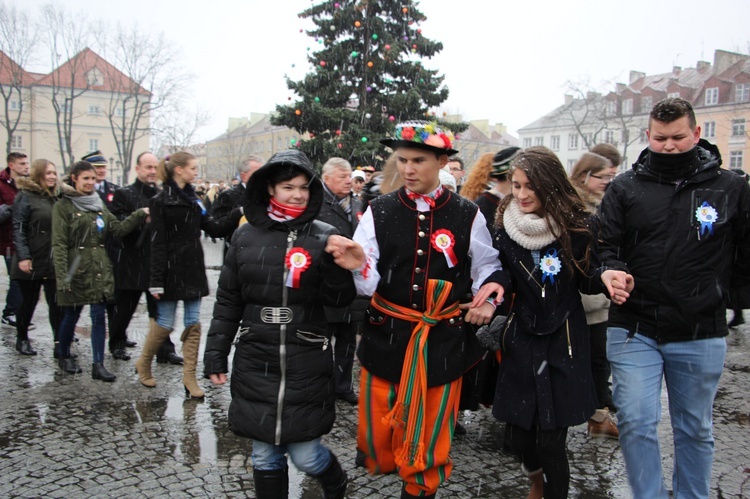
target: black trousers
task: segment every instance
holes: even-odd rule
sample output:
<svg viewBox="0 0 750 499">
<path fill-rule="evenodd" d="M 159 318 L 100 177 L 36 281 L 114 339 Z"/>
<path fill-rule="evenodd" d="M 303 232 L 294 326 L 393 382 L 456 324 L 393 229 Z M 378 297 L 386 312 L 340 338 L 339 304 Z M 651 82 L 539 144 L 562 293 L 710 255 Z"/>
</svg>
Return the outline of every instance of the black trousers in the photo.
<svg viewBox="0 0 750 499">
<path fill-rule="evenodd" d="M 565 499 L 568 495 L 570 473 L 566 447 L 567 428 L 559 428 L 552 430 L 541 430 L 538 426 L 534 426 L 529 430 L 510 424 L 506 424 L 506 443 L 521 462 L 526 472 L 532 473 L 541 469 L 544 475 L 544 485 L 543 498 L 548 499 Z"/>
<path fill-rule="evenodd" d="M 607 358 L 606 348 L 607 340 L 607 323 L 589 324 L 590 338 L 591 362 L 593 383 L 598 401 L 598 408 L 608 408 L 613 412 L 617 411 L 613 402 L 609 379 L 611 375 L 611 369 L 610 364 Z"/>
<path fill-rule="evenodd" d="M 335 339 L 334 348 L 334 379 L 335 393 L 339 395 L 353 392 L 353 368 L 354 356 L 356 348 L 356 335 L 357 331 L 356 324 L 352 322 L 340 322 L 338 323 L 329 323 Z"/>
<path fill-rule="evenodd" d="M 136 310 L 142 293 L 146 293 L 148 316 L 152 319 L 156 319 L 157 315 L 157 306 L 156 301 L 150 293 L 140 290 L 130 290 L 116 289 L 115 296 L 115 303 L 109 305 L 107 310 L 109 319 L 109 348 L 111 352 L 115 350 L 125 348 L 125 341 L 127 338 L 127 329 Z M 167 355 L 175 352 L 175 348 L 170 338 L 168 336 L 160 348 L 157 356 Z"/>
<path fill-rule="evenodd" d="M 53 332 L 53 338 L 57 342 L 57 333 L 62 317 L 62 313 L 56 302 L 56 281 L 53 279 L 31 280 L 24 280 L 18 279 L 16 281 L 22 297 L 21 303 L 16 311 L 17 331 L 17 339 L 21 341 L 28 339 L 28 329 L 39 299 L 41 289 L 43 288 L 48 307 L 49 322 Z"/>
</svg>

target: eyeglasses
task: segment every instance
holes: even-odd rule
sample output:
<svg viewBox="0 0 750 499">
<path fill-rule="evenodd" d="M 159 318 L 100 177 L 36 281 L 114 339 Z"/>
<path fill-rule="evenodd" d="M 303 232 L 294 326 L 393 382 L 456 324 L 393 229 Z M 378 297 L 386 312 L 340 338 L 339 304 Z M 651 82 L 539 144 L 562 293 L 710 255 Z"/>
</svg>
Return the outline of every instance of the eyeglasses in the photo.
<svg viewBox="0 0 750 499">
<path fill-rule="evenodd" d="M 589 176 L 607 182 L 612 182 L 615 177 L 615 175 L 598 175 L 592 174 Z"/>
</svg>

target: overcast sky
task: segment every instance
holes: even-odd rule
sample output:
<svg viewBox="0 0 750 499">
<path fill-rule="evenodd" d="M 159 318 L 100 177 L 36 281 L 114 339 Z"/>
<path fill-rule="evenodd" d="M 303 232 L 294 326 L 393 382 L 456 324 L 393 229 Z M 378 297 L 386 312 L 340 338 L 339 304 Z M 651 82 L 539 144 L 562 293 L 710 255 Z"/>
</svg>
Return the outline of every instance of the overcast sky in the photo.
<svg viewBox="0 0 750 499">
<path fill-rule="evenodd" d="M 615 81 L 627 83 L 630 69 L 652 74 L 670 71 L 673 66 L 694 67 L 698 59 L 712 62 L 715 49 L 747 52 L 750 47 L 750 0 L 631 0 L 627 1 L 595 0 L 423 0 L 418 4 L 428 20 L 421 25 L 424 35 L 443 42 L 445 50 L 424 65 L 444 73 L 451 97 L 438 112 L 461 113 L 466 120 L 489 119 L 491 123 L 505 123 L 512 133 L 563 103 L 566 81 L 588 80 L 596 88 Z M 306 61 L 307 47 L 314 51 L 316 43 L 299 31 L 307 25 L 296 15 L 312 4 L 310 0 L 64 0 L 62 6 L 108 22 L 138 23 L 147 29 L 165 32 L 181 49 L 185 66 L 196 76 L 192 86 L 194 103 L 211 112 L 213 119 L 200 133 L 200 139 L 210 139 L 226 131 L 227 118 L 274 110 L 274 104 L 289 102 L 284 75 L 299 79 L 311 68 Z M 43 0 L 16 0 L 15 5 L 37 11 Z M 49 71 L 42 63 L 31 69 Z"/>
</svg>

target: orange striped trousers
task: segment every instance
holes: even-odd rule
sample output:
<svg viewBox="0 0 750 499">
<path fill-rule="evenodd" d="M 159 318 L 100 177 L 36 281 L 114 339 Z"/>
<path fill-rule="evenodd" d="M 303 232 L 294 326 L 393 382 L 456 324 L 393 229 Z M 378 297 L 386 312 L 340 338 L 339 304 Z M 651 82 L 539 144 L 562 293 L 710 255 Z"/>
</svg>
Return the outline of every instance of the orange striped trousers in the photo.
<svg viewBox="0 0 750 499">
<path fill-rule="evenodd" d="M 405 483 L 406 492 L 414 496 L 432 495 L 450 475 L 452 470 L 452 462 L 449 455 L 457 415 L 462 379 L 460 378 L 448 384 L 429 388 L 425 397 L 425 411 L 423 424 L 425 431 L 425 457 L 426 469 L 419 470 L 407 465 L 401 466 L 398 470 L 399 475 Z M 386 416 L 393 408 L 398 397 L 399 386 L 369 373 L 362 367 L 360 382 L 358 438 L 357 443 L 358 449 L 365 454 L 365 465 L 371 474 L 386 474 L 396 470 L 394 455 L 403 444 L 404 438 L 404 428 L 394 428 L 384 421 Z"/>
</svg>

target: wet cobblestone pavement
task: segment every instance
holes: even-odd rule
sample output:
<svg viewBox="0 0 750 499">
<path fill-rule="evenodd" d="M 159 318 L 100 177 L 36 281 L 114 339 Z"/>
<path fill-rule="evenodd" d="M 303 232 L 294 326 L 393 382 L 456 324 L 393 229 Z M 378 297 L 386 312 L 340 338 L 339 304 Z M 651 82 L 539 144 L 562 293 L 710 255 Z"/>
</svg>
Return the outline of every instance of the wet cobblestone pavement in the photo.
<svg viewBox="0 0 750 499">
<path fill-rule="evenodd" d="M 200 382 L 208 394 L 204 401 L 184 399 L 180 367 L 153 363 L 158 386 L 153 390 L 139 385 L 133 363 L 140 351 L 147 328 L 145 305 L 139 306 L 128 335 L 140 345 L 130 351 L 133 361 L 115 361 L 107 354 L 105 364 L 118 378 L 111 384 L 92 380 L 86 311 L 79 322 L 77 351 L 84 373 L 76 376 L 62 375 L 52 359 L 52 340 L 43 297 L 33 320 L 38 327 L 29 334 L 38 356 L 22 357 L 15 352 L 15 330 L 4 327 L 0 331 L 0 497 L 254 497 L 249 442 L 230 433 L 225 415 L 230 401 L 229 386 L 213 387 L 206 379 Z M 750 497 L 750 327 L 744 326 L 730 334 L 726 365 L 715 406 L 716 455 L 712 483 L 712 497 L 727 498 Z M 474 413 L 463 412 L 460 419 L 468 434 L 457 437 L 453 445 L 454 472 L 439 493 L 438 497 L 467 498 L 479 497 L 520 498 L 528 494 L 528 483 L 512 458 L 497 451 L 493 445 L 499 425 L 486 408 Z M 630 497 L 618 441 L 588 438 L 584 425 L 570 429 L 568 446 L 572 475 L 570 496 L 583 498 Z M 350 477 L 348 498 L 399 497 L 400 485 L 397 476 L 370 476 L 361 468 L 355 468 L 356 407 L 338 401 L 336 425 L 323 441 L 336 453 Z M 290 498 L 321 498 L 317 483 L 292 468 L 290 472 Z M 665 472 L 670 476 L 672 464 L 671 434 L 666 408 L 660 432 Z M 209 265 L 219 265 L 221 244 L 204 243 Z M 210 295 L 202 303 L 202 322 L 207 329 L 215 299 Z M 0 297 L 4 298 L 8 276 L 0 274 Z M 208 270 L 210 283 L 218 281 L 218 270 Z M 179 346 L 179 331 L 171 336 Z"/>
</svg>

